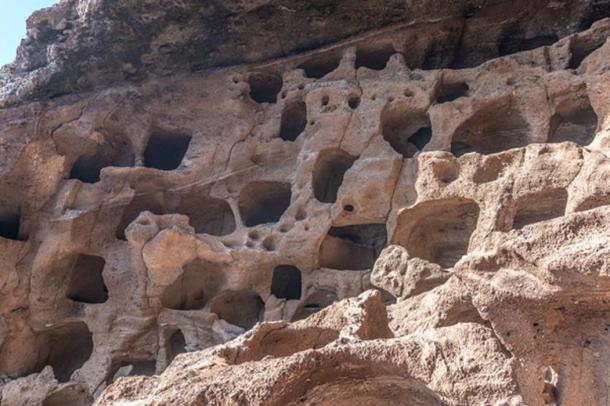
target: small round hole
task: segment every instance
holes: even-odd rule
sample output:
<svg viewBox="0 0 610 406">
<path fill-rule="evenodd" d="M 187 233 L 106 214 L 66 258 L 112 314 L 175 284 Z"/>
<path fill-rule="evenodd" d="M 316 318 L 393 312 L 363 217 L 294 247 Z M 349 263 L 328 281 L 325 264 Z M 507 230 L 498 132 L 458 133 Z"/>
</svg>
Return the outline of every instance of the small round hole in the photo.
<svg viewBox="0 0 610 406">
<path fill-rule="evenodd" d="M 372 101 L 376 100 L 377 95 L 376 97 L 376 95 L 372 95 L 371 98 L 371 100 L 374 100 Z"/>
<path fill-rule="evenodd" d="M 351 109 L 355 109 L 359 106 L 360 102 L 360 97 L 356 95 L 351 95 L 348 100 L 348 104 Z"/>
<path fill-rule="evenodd" d="M 403 94 L 404 94 L 405 97 L 413 97 L 414 94 L 413 93 L 410 89 L 405 89 Z"/>
<path fill-rule="evenodd" d="M 329 103 L 329 99 L 328 95 L 324 95 L 321 102 L 322 106 L 327 106 Z"/>
<path fill-rule="evenodd" d="M 394 101 L 394 97 L 392 96 L 391 95 L 388 99 L 389 102 L 393 102 Z"/>
<path fill-rule="evenodd" d="M 297 221 L 301 221 L 305 219 L 307 216 L 307 214 L 305 210 L 301 208 L 299 208 L 295 216 L 295 218 Z"/>
<path fill-rule="evenodd" d="M 299 84 L 298 87 L 299 90 L 303 90 L 305 86 L 304 84 Z"/>
<path fill-rule="evenodd" d="M 269 236 L 263 241 L 262 245 L 265 250 L 269 251 L 273 251 L 276 249 L 276 245 L 274 240 L 273 237 Z"/>
<path fill-rule="evenodd" d="M 346 204 L 348 205 L 344 205 L 343 210 L 349 212 L 353 212 L 354 210 L 354 206 L 350 204 Z"/>
</svg>

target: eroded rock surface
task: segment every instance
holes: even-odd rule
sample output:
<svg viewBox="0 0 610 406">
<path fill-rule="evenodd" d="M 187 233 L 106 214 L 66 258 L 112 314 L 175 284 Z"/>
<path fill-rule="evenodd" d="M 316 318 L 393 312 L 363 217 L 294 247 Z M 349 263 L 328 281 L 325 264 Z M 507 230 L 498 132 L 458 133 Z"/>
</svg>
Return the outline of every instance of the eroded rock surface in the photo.
<svg viewBox="0 0 610 406">
<path fill-rule="evenodd" d="M 107 0 L 61 0 L 57 6 L 34 13 L 28 21 L 27 35 L 18 51 L 16 62 L 0 71 L 0 106 L 16 104 L 24 100 L 46 98 L 110 85 L 121 80 L 140 82 L 148 78 L 243 63 L 259 63 L 316 49 L 361 33 L 397 24 L 405 26 L 423 24 L 415 31 L 423 33 L 372 49 L 363 50 L 356 62 L 357 66 L 383 67 L 383 62 L 378 61 L 397 51 L 409 56 L 411 62 L 427 69 L 452 65 L 456 67 L 472 66 L 492 57 L 549 44 L 566 35 L 589 27 L 591 23 L 609 14 L 609 0 L 571 1 L 446 0 L 442 1 L 360 0 L 319 1 L 313 0 L 239 0 L 227 1 L 169 0 L 165 1 Z M 305 66 L 308 72 L 324 72 L 330 62 L 316 61 Z M 438 26 L 430 20 L 443 22 Z M 575 58 L 583 59 L 580 52 Z M 489 40 L 480 41 L 482 35 Z"/>
<path fill-rule="evenodd" d="M 610 391 L 610 102 L 610 19 L 604 18 L 610 7 L 603 2 L 427 2 L 402 8 L 380 3 L 357 10 L 346 24 L 336 26 L 354 2 L 333 2 L 334 9 L 319 17 L 322 5 L 273 1 L 149 3 L 147 13 L 137 14 L 141 3 L 67 0 L 30 18 L 30 33 L 3 84 L 0 117 L 0 388 L 2 405 L 227 404 L 606 405 Z M 223 16 L 255 23 L 224 26 L 226 36 L 205 21 Z M 284 16 L 293 6 L 301 9 L 298 24 Z M 97 59 L 85 56 L 85 43 L 98 52 Z M 126 40 L 107 45 L 115 33 Z M 139 16 L 128 27 L 126 15 Z"/>
<path fill-rule="evenodd" d="M 387 317 L 380 293 L 368 291 L 355 299 L 349 299 L 329 307 L 305 320 L 290 324 L 262 324 L 241 338 L 226 345 L 188 356 L 181 355 L 159 378 L 131 378 L 121 381 L 121 385 L 109 388 L 99 400 L 98 405 L 113 404 L 117 401 L 139 401 L 145 404 L 265 404 L 274 405 L 347 403 L 356 400 L 359 404 L 422 405 L 467 404 L 520 404 L 522 400 L 513 377 L 513 363 L 489 328 L 473 323 L 466 323 L 425 333 L 394 338 L 388 327 Z M 348 319 L 348 326 L 337 323 L 337 319 Z"/>
</svg>

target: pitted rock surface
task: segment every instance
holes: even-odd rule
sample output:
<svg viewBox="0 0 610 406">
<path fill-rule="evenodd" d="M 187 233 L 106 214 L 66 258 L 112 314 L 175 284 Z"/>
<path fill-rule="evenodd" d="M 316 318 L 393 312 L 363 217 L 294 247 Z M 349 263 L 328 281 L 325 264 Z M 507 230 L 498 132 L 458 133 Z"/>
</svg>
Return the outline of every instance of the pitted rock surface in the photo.
<svg viewBox="0 0 610 406">
<path fill-rule="evenodd" d="M 461 1 L 407 3 L 375 2 L 152 2 L 66 0 L 29 18 L 30 33 L 2 81 L 0 122 L 0 399 L 3 405 L 197 405 L 201 404 L 422 405 L 606 405 L 610 391 L 610 127 L 610 6 L 602 1 L 547 2 Z"/>
</svg>

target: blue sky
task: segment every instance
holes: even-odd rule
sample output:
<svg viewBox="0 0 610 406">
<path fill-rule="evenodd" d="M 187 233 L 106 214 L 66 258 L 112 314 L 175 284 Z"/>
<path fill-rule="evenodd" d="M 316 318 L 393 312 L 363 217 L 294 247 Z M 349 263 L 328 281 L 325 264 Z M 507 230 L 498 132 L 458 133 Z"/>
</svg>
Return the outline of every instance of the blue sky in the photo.
<svg viewBox="0 0 610 406">
<path fill-rule="evenodd" d="M 15 58 L 17 48 L 22 38 L 25 37 L 26 27 L 25 21 L 33 11 L 50 6 L 59 0 L 0 0 L 0 38 L 0 66 L 12 62 Z"/>
</svg>

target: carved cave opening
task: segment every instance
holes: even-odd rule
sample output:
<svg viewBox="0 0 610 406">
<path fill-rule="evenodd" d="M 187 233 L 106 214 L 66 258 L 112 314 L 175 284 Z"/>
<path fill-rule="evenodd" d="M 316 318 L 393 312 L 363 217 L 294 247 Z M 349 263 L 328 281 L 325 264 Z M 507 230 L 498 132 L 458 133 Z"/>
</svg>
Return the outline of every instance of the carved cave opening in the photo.
<svg viewBox="0 0 610 406">
<path fill-rule="evenodd" d="M 168 364 L 179 354 L 187 352 L 186 347 L 186 341 L 185 337 L 183 333 L 179 328 L 170 335 L 169 339 L 167 352 L 168 354 Z"/>
<path fill-rule="evenodd" d="M 301 272 L 297 267 L 286 265 L 279 265 L 274 269 L 272 278 L 271 293 L 280 299 L 297 300 L 301 298 L 302 283 Z"/>
<path fill-rule="evenodd" d="M 70 279 L 67 296 L 71 300 L 84 303 L 94 304 L 105 303 L 108 299 L 108 290 L 104 282 L 103 275 L 103 271 L 105 264 L 105 259 L 99 256 L 79 254 L 72 269 Z"/>
<path fill-rule="evenodd" d="M 288 102 L 282 113 L 280 127 L 279 137 L 285 141 L 295 141 L 304 130 L 307 124 L 307 111 L 306 104 L 301 100 Z"/>
<path fill-rule="evenodd" d="M 99 181 L 101 170 L 106 167 L 129 167 L 134 166 L 135 157 L 130 140 L 120 139 L 114 140 L 106 139 L 102 145 L 98 146 L 95 152 L 91 154 L 85 154 L 79 157 L 73 165 L 69 175 L 69 179 L 77 179 L 85 183 L 95 183 Z"/>
<path fill-rule="evenodd" d="M 343 181 L 344 176 L 347 171 L 353 164 L 357 158 L 341 150 L 329 150 L 321 152 L 314 167 L 313 176 L 313 183 L 314 195 L 318 201 L 326 203 L 336 203 L 338 191 Z"/>
<path fill-rule="evenodd" d="M 459 82 L 455 83 L 442 83 L 438 91 L 436 99 L 436 103 L 439 104 L 450 102 L 462 97 L 467 97 L 469 93 L 469 86 L 464 82 Z"/>
<path fill-rule="evenodd" d="M 144 211 L 148 211 L 154 214 L 161 215 L 167 213 L 162 193 L 145 193 L 136 191 L 135 195 L 130 202 L 124 209 L 118 226 L 116 230 L 116 238 L 122 240 L 126 240 L 125 231 L 128 226 Z"/>
<path fill-rule="evenodd" d="M 569 100 L 557 106 L 555 114 L 551 117 L 549 142 L 558 142 L 571 141 L 583 146 L 590 144 L 593 140 L 598 126 L 598 117 L 591 105 L 589 98 L 586 95 L 575 100 Z"/>
<path fill-rule="evenodd" d="M 406 248 L 411 257 L 418 257 L 448 268 L 453 267 L 468 251 L 471 236 L 476 228 L 480 210 L 477 203 L 468 199 L 455 198 L 423 202 L 413 208 L 403 211 L 399 216 L 393 242 Z"/>
<path fill-rule="evenodd" d="M 470 152 L 477 152 L 483 154 L 491 154 L 514 148 L 526 146 L 529 141 L 529 125 L 519 110 L 510 103 L 504 103 L 500 105 L 488 105 L 479 110 L 457 128 L 453 137 L 451 145 L 451 152 L 458 157 Z"/>
<path fill-rule="evenodd" d="M 355 65 L 356 69 L 363 67 L 374 70 L 383 70 L 386 66 L 389 60 L 396 52 L 394 48 L 391 44 L 382 44 L 375 46 L 359 46 L 357 49 Z"/>
<path fill-rule="evenodd" d="M 170 285 L 165 288 L 161 296 L 161 304 L 166 308 L 177 310 L 198 310 L 203 308 L 208 302 L 213 297 L 217 294 L 224 280 L 224 275 L 221 268 L 217 265 L 200 259 L 197 259 L 184 266 L 183 271 Z"/>
<path fill-rule="evenodd" d="M 250 87 L 250 96 L 256 103 L 275 103 L 277 100 L 277 96 L 281 90 L 283 85 L 283 81 L 280 74 L 273 72 L 252 72 L 248 78 L 248 83 Z"/>
<path fill-rule="evenodd" d="M 83 365 L 91 356 L 93 349 L 92 335 L 87 325 L 83 322 L 72 322 L 41 333 L 38 337 L 38 353 L 39 361 L 36 370 L 40 371 L 47 365 L 52 366 L 56 379 L 60 382 L 65 382 L 69 381 L 72 374 Z"/>
<path fill-rule="evenodd" d="M 239 200 L 239 209 L 243 223 L 248 227 L 269 223 L 274 223 L 278 221 L 290 205 L 291 197 L 291 187 L 289 183 L 266 181 L 251 182 L 240 191 Z"/>
<path fill-rule="evenodd" d="M 372 269 L 374 263 L 387 241 L 387 233 L 385 224 L 361 224 L 355 225 L 336 227 L 331 228 L 320 246 L 319 259 L 320 266 L 323 267 L 341 270 L 363 270 Z"/>
<path fill-rule="evenodd" d="M 195 229 L 196 233 L 204 233 L 216 236 L 222 236 L 230 234 L 236 229 L 236 223 L 234 214 L 228 202 L 222 199 L 213 198 L 196 191 L 182 197 L 175 211 L 188 216 L 190 225 Z"/>
<path fill-rule="evenodd" d="M 150 136 L 144 154 L 144 163 L 146 167 L 164 170 L 173 170 L 178 168 L 182 162 L 191 141 L 191 136 L 180 133 L 173 133 L 162 131 L 155 131 Z"/>
<path fill-rule="evenodd" d="M 233 291 L 229 290 L 221 293 L 212 300 L 210 310 L 212 313 L 216 313 L 218 317 L 226 321 L 231 324 L 238 326 L 246 330 L 251 329 L 257 322 L 262 320 L 264 315 L 264 302 L 257 293 L 243 290 L 239 291 Z"/>
<path fill-rule="evenodd" d="M 13 240 L 21 240 L 20 235 L 20 227 L 21 219 L 19 214 L 20 213 L 8 210 L 0 211 L 0 237 Z"/>
<path fill-rule="evenodd" d="M 381 115 L 382 136 L 392 146 L 395 151 L 401 154 L 406 158 L 410 158 L 423 149 L 428 143 L 432 136 L 431 124 L 427 114 L 422 111 L 413 111 L 407 104 L 401 103 L 390 103 L 384 109 Z"/>
<path fill-rule="evenodd" d="M 567 190 L 562 189 L 552 189 L 530 194 L 517 199 L 515 215 L 513 219 L 513 228 L 520 229 L 528 225 L 553 219 L 564 215 L 567 203 L 568 195 Z"/>
<path fill-rule="evenodd" d="M 309 78 L 320 79 L 338 68 L 341 60 L 341 54 L 333 53 L 317 56 L 301 64 L 296 68 L 303 69 L 305 76 Z"/>
<path fill-rule="evenodd" d="M 406 378 L 398 371 L 387 368 L 372 367 L 361 363 L 352 364 L 348 361 L 334 361 L 332 365 L 327 365 L 302 373 L 302 378 L 305 383 L 300 391 L 289 392 L 281 398 L 280 403 L 293 405 L 303 402 L 299 399 L 306 399 L 312 405 L 327 405 L 346 406 L 350 405 L 391 406 L 401 405 L 424 406 L 443 406 L 447 404 L 439 394 L 429 388 L 419 380 Z"/>
</svg>

